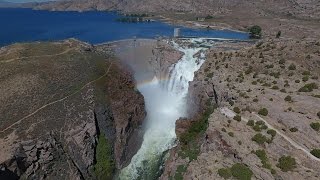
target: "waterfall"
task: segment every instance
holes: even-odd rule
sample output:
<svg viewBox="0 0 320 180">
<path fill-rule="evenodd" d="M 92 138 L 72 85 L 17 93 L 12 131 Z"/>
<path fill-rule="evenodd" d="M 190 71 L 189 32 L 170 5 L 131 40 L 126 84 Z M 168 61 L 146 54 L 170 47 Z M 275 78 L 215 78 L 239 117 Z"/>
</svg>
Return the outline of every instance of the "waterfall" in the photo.
<svg viewBox="0 0 320 180">
<path fill-rule="evenodd" d="M 147 115 L 146 119 L 147 123 L 147 128 L 144 137 L 142 145 L 136 155 L 132 158 L 131 163 L 120 172 L 118 179 L 124 180 L 141 179 L 155 179 L 160 175 L 159 173 L 164 160 L 164 152 L 168 150 L 174 146 L 176 137 L 175 130 L 175 122 L 178 118 L 186 116 L 186 97 L 188 90 L 189 82 L 193 80 L 194 74 L 201 66 L 205 60 L 204 47 L 195 47 L 182 46 L 172 41 L 173 46 L 178 50 L 184 53 L 181 59 L 175 64 L 171 66 L 168 80 L 160 81 L 155 76 L 150 84 L 143 86 L 137 87 L 144 97 L 145 99 Z M 188 44 L 194 43 L 189 40 Z"/>
</svg>

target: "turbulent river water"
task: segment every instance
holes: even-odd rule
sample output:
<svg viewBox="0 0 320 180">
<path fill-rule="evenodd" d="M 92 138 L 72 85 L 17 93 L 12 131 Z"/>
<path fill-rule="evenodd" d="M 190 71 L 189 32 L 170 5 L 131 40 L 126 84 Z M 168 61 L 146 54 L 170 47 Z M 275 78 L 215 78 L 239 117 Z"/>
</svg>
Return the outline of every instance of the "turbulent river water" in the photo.
<svg viewBox="0 0 320 180">
<path fill-rule="evenodd" d="M 174 146 L 176 137 L 175 130 L 175 121 L 180 117 L 186 117 L 186 97 L 188 90 L 189 82 L 193 80 L 194 74 L 201 66 L 205 60 L 204 47 L 191 47 L 181 46 L 174 42 L 174 48 L 184 53 L 181 59 L 175 64 L 171 66 L 169 77 L 167 80 L 160 80 L 156 77 L 153 78 L 152 82 L 142 86 L 138 86 L 139 91 L 142 93 L 145 99 L 147 115 L 147 129 L 144 135 L 142 146 L 135 156 L 132 158 L 131 163 L 120 172 L 119 179 L 123 180 L 140 179 L 156 179 L 160 174 L 162 165 L 166 157 L 165 152 Z M 198 38 L 197 43 L 189 41 L 191 43 L 198 44 L 202 42 L 202 40 Z"/>
</svg>

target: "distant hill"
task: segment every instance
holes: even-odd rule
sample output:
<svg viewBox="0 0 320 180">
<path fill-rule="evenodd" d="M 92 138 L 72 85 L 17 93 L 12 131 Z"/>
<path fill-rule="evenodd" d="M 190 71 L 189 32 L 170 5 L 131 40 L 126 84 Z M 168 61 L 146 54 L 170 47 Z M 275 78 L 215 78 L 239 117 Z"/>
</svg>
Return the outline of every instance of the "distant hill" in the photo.
<svg viewBox="0 0 320 180">
<path fill-rule="evenodd" d="M 0 0 L 0 8 L 9 7 L 15 7 L 19 5 L 18 3 L 14 3 L 5 1 L 4 0 Z"/>
<path fill-rule="evenodd" d="M 318 17 L 320 14 L 320 1 L 316 0 L 307 0 L 303 1 L 299 0 L 273 0 L 267 1 L 245 0 L 173 0 L 169 1 L 165 0 L 62 0 L 59 1 L 41 4 L 38 8 L 42 9 L 59 10 L 75 10 L 79 11 L 92 10 L 119 10 L 129 12 L 179 12 L 201 14 L 219 14 L 223 15 L 232 13 L 234 11 L 243 11 L 244 9 L 251 10 L 246 12 L 254 15 L 258 15 L 262 13 L 280 14 L 302 16 L 308 15 L 308 19 L 311 16 Z"/>
</svg>

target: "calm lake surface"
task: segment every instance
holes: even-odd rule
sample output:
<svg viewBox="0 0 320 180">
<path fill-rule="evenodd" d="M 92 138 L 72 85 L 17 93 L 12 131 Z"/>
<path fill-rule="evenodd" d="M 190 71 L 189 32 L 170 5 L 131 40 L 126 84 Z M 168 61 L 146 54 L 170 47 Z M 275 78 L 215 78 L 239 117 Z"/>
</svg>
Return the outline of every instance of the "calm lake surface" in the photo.
<svg viewBox="0 0 320 180">
<path fill-rule="evenodd" d="M 174 28 L 177 27 L 160 22 L 128 23 L 117 22 L 116 19 L 122 16 L 115 13 L 109 12 L 99 12 L 95 11 L 78 13 L 80 12 L 62 12 L 36 11 L 31 9 L 11 8 L 0 8 L 0 22 L 1 26 L 0 31 L 0 46 L 2 46 L 17 42 L 22 42 L 56 40 L 60 40 L 68 38 L 76 38 L 93 44 L 136 37 L 139 38 L 153 38 L 159 36 L 172 36 Z M 244 33 L 229 31 L 199 29 L 183 28 L 181 30 L 181 34 L 185 36 L 194 36 L 238 39 L 248 39 L 248 34 Z"/>
</svg>

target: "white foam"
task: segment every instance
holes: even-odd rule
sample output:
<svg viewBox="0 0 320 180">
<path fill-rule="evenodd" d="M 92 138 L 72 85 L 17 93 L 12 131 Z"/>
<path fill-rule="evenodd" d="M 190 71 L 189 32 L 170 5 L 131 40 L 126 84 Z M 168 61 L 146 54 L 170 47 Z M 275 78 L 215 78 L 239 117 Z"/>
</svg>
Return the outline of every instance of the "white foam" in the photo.
<svg viewBox="0 0 320 180">
<path fill-rule="evenodd" d="M 174 46 L 177 50 L 182 51 L 184 54 L 180 61 L 171 67 L 169 79 L 167 82 L 159 82 L 155 77 L 149 85 L 138 87 L 139 90 L 143 95 L 145 99 L 147 115 L 146 121 L 147 125 L 147 129 L 145 133 L 143 142 L 141 147 L 137 153 L 132 159 L 130 164 L 120 172 L 119 179 L 130 180 L 140 178 L 145 179 L 149 177 L 141 177 L 141 172 L 148 171 L 153 168 L 156 168 L 151 166 L 158 166 L 159 159 L 165 151 L 173 147 L 176 139 L 175 128 L 175 122 L 177 119 L 186 115 L 186 105 L 185 98 L 188 92 L 189 82 L 193 80 L 195 72 L 198 70 L 205 60 L 205 54 L 201 53 L 199 58 L 194 56 L 196 54 L 205 48 L 192 48 L 182 47 L 173 42 Z M 201 41 L 200 38 L 197 42 Z M 165 85 L 161 83 L 166 83 Z"/>
</svg>

